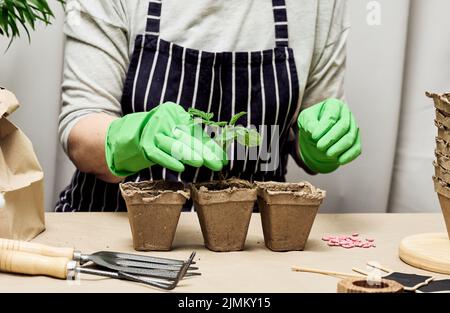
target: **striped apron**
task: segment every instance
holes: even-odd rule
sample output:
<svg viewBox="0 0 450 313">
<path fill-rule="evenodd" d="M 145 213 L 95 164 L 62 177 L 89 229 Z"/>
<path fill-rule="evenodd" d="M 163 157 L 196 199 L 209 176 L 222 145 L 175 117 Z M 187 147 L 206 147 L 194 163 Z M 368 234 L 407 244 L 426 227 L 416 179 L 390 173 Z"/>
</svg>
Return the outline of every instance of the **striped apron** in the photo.
<svg viewBox="0 0 450 313">
<path fill-rule="evenodd" d="M 156 106 L 167 101 L 178 103 L 186 109 L 192 107 L 208 112 L 214 112 L 214 120 L 229 120 L 233 115 L 242 111 L 249 113 L 238 121 L 243 126 L 253 125 L 259 128 L 263 143 L 256 156 L 250 157 L 250 153 L 246 153 L 244 158 L 237 158 L 237 152 L 242 150 L 238 143 L 232 144 L 229 150 L 230 161 L 224 171 L 227 176 L 260 181 L 269 180 L 284 181 L 288 155 L 293 143 L 288 141 L 289 130 L 296 119 L 295 113 L 297 108 L 299 96 L 299 86 L 297 72 L 292 49 L 288 46 L 288 28 L 285 0 L 272 0 L 275 30 L 275 48 L 262 51 L 242 52 L 210 52 L 191 49 L 166 41 L 159 36 L 160 30 L 161 0 L 150 0 L 149 5 L 145 33 L 136 37 L 134 50 L 125 82 L 121 103 L 123 115 L 150 110 Z M 69 186 L 61 193 L 56 208 L 56 212 L 97 211 L 126 211 L 126 207 L 117 184 L 110 184 L 98 179 L 92 174 L 76 171 Z M 126 181 L 154 180 L 180 180 L 186 183 L 208 181 L 217 178 L 217 174 L 206 168 L 195 168 L 187 166 L 185 171 L 180 174 L 158 166 L 153 166 L 127 178 Z M 263 166 L 267 163 L 274 163 L 273 156 L 268 156 L 273 146 L 279 153 L 274 162 L 279 165 L 272 169 Z M 184 210 L 190 210 L 193 204 L 187 203 Z M 279 140 L 273 138 L 277 131 Z"/>
</svg>

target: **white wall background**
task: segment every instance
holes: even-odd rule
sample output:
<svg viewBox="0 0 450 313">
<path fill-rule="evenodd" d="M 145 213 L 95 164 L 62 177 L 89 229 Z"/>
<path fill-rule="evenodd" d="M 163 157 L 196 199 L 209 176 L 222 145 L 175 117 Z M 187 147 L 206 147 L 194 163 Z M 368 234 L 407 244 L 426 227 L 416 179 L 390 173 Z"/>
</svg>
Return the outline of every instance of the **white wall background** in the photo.
<svg viewBox="0 0 450 313">
<path fill-rule="evenodd" d="M 39 24 L 36 31 L 32 35 L 32 40 L 30 45 L 25 34 L 20 39 L 15 41 L 7 52 L 5 51 L 9 41 L 0 37 L 0 85 L 14 92 L 21 103 L 21 108 L 14 113 L 11 118 L 26 134 L 32 142 L 45 174 L 45 196 L 47 209 L 51 209 L 55 194 L 56 160 L 58 148 L 57 127 L 60 103 L 60 89 L 62 73 L 63 53 L 63 40 L 62 27 L 64 20 L 63 9 L 59 6 L 51 3 L 56 15 L 56 20 L 53 25 L 46 28 Z"/>
<path fill-rule="evenodd" d="M 288 180 L 295 181 L 303 177 L 328 191 L 327 197 L 321 212 L 334 211 L 357 212 L 383 212 L 387 211 L 399 116 L 403 75 L 403 69 L 409 13 L 409 0 L 387 0 L 377 1 L 381 8 L 381 22 L 379 26 L 367 24 L 367 4 L 372 1 L 350 0 L 349 7 L 352 27 L 349 38 L 348 47 L 346 90 L 348 103 L 355 115 L 361 129 L 363 152 L 358 160 L 342 168 L 330 175 L 322 175 L 314 177 L 306 177 L 302 170 L 297 168 L 292 161 L 288 173 Z"/>
<path fill-rule="evenodd" d="M 414 0 L 411 7 L 407 53 L 404 81 L 402 108 L 398 141 L 390 202 L 390 210 L 394 212 L 414 211 L 432 211 L 439 210 L 438 200 L 433 188 L 431 177 L 434 172 L 433 164 L 436 130 L 433 123 L 434 115 L 434 108 L 432 104 L 424 95 L 424 91 L 445 92 L 450 91 L 450 20 L 448 16 L 450 9 L 450 1 L 444 0 L 430 0 L 424 1 Z"/>
<path fill-rule="evenodd" d="M 348 46 L 347 98 L 355 114 L 362 130 L 363 154 L 357 161 L 330 175 L 310 177 L 291 162 L 287 179 L 294 181 L 306 179 L 327 190 L 328 196 L 322 211 L 376 212 L 439 211 L 431 180 L 434 139 L 433 110 L 431 102 L 424 97 L 424 90 L 448 91 L 450 79 L 449 67 L 450 61 L 449 22 L 446 15 L 450 8 L 450 2 L 445 0 L 377 0 L 381 7 L 381 26 L 369 26 L 366 20 L 368 0 L 349 0 L 352 28 Z M 31 46 L 24 37 L 15 42 L 8 52 L 0 57 L 0 84 L 15 92 L 23 107 L 13 115 L 13 119 L 27 134 L 33 142 L 46 176 L 46 205 L 50 211 L 58 193 L 69 181 L 73 167 L 61 151 L 57 142 L 57 119 L 59 108 L 63 42 L 62 28 L 63 18 L 62 9 L 54 5 L 57 14 L 55 24 L 44 30 L 41 26 L 33 35 Z M 7 44 L 4 39 L 0 39 L 0 54 L 4 51 Z"/>
</svg>

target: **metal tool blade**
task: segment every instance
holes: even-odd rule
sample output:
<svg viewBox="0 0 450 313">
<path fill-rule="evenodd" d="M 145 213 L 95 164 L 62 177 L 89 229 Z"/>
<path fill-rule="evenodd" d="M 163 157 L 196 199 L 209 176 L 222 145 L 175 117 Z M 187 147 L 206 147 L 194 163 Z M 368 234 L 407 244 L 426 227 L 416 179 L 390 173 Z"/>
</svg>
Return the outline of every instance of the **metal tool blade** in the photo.
<svg viewBox="0 0 450 313">
<path fill-rule="evenodd" d="M 104 251 L 100 251 L 90 255 L 82 255 L 80 262 L 85 263 L 91 260 L 91 258 L 95 256 L 97 257 L 106 258 L 123 259 L 133 261 L 149 262 L 153 263 L 171 265 L 177 265 L 182 266 L 185 262 L 181 260 L 177 260 L 157 257 L 140 255 L 136 254 L 132 254 L 117 252 Z M 195 262 L 191 263 L 195 265 Z"/>
<path fill-rule="evenodd" d="M 176 285 L 179 281 L 173 281 L 169 283 L 158 281 L 152 280 L 148 278 L 141 278 L 137 276 L 129 274 L 126 274 L 119 272 L 102 270 L 82 267 L 78 267 L 77 272 L 85 274 L 111 278 L 116 279 L 127 280 L 140 283 L 167 290 L 172 290 Z"/>
<path fill-rule="evenodd" d="M 113 270 L 136 275 L 167 279 L 174 280 L 178 273 L 185 264 L 168 265 L 164 264 L 136 261 L 115 257 L 116 253 L 103 253 L 101 254 L 94 254 L 89 256 L 90 261 L 99 266 Z M 200 275 L 200 273 L 188 272 L 187 271 L 186 276 L 193 276 Z M 189 266 L 188 270 L 190 270 Z"/>
<path fill-rule="evenodd" d="M 124 267 L 132 267 L 150 269 L 168 270 L 171 271 L 179 271 L 182 265 L 169 265 L 154 263 L 145 262 L 128 260 L 124 259 L 120 259 L 115 262 L 116 265 Z M 190 270 L 197 270 L 200 268 L 191 266 L 187 269 Z"/>
</svg>

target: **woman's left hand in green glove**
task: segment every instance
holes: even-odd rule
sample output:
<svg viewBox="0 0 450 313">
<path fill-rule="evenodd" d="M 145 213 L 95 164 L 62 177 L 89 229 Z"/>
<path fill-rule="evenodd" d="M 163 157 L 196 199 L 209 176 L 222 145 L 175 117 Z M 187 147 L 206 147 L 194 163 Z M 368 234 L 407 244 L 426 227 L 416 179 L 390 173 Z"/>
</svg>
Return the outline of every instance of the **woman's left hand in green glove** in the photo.
<svg viewBox="0 0 450 313">
<path fill-rule="evenodd" d="M 322 102 L 302 111 L 298 118 L 299 136 L 300 154 L 306 166 L 316 173 L 329 173 L 334 171 L 340 166 L 348 163 L 356 159 L 361 153 L 361 141 L 360 132 L 353 115 L 345 103 L 336 99 L 328 99 Z"/>
</svg>

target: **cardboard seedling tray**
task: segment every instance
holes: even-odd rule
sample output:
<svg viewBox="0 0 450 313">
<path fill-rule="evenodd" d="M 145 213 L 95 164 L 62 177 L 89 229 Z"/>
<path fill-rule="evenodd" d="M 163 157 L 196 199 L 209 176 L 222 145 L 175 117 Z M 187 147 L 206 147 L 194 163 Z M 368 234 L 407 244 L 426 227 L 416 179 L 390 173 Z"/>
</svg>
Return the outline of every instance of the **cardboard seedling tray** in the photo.
<svg viewBox="0 0 450 313">
<path fill-rule="evenodd" d="M 436 137 L 436 151 L 443 155 L 450 156 L 450 144 L 444 140 L 438 137 Z"/>
<path fill-rule="evenodd" d="M 427 91 L 426 95 L 427 97 L 432 98 L 434 102 L 435 108 L 450 115 L 450 93 L 440 94 L 432 93 Z"/>
<path fill-rule="evenodd" d="M 219 252 L 234 251 L 244 250 L 249 225 L 256 198 L 256 187 L 248 181 L 233 179 L 223 181 L 214 181 L 206 183 L 196 184 L 191 184 L 191 193 L 199 220 L 205 244 L 208 249 Z"/>
<path fill-rule="evenodd" d="M 445 155 L 436 150 L 435 153 L 436 159 L 436 163 L 441 167 L 448 171 L 450 171 L 450 156 Z"/>
<path fill-rule="evenodd" d="M 445 128 L 450 129 L 450 115 L 447 113 L 443 111 L 436 109 L 436 116 L 435 120 L 440 124 L 444 126 Z"/>
<path fill-rule="evenodd" d="M 438 129 L 438 138 L 441 139 L 446 142 L 450 142 L 450 129 L 448 128 L 440 122 L 436 120 L 435 121 L 435 125 Z"/>
<path fill-rule="evenodd" d="M 439 179 L 448 184 L 450 184 L 450 171 L 449 171 L 442 167 L 435 161 L 434 160 L 433 165 L 435 169 L 435 177 L 439 178 Z"/>
<path fill-rule="evenodd" d="M 436 177 L 433 177 L 434 184 L 435 188 L 435 190 L 438 194 L 438 196 L 440 204 L 445 221 L 449 238 L 450 240 L 450 185 L 440 179 Z"/>
<path fill-rule="evenodd" d="M 181 182 L 157 181 L 143 181 L 138 183 L 130 182 L 119 185 L 127 206 L 129 220 L 133 238 L 133 243 L 135 250 L 142 251 L 167 251 L 171 249 L 181 211 L 184 204 L 189 197 L 189 193 Z"/>
<path fill-rule="evenodd" d="M 294 183 L 266 182 L 257 182 L 258 198 L 258 204 L 261 215 L 265 245 L 270 249 L 274 251 L 296 251 L 303 250 L 308 238 L 318 210 L 325 196 L 325 192 L 313 186 L 308 182 Z"/>
</svg>

